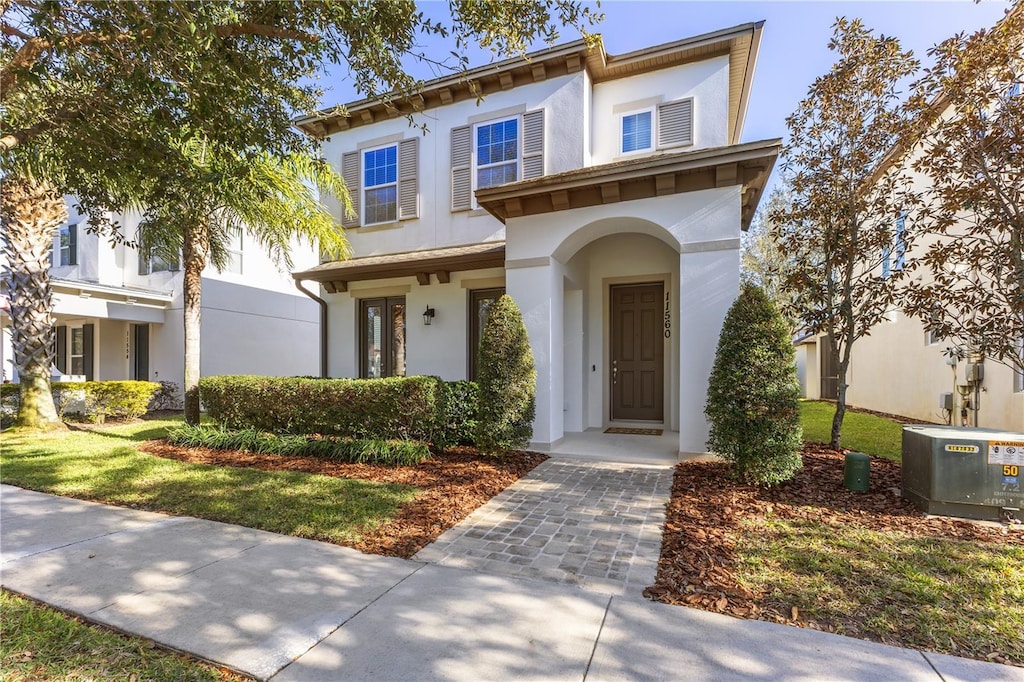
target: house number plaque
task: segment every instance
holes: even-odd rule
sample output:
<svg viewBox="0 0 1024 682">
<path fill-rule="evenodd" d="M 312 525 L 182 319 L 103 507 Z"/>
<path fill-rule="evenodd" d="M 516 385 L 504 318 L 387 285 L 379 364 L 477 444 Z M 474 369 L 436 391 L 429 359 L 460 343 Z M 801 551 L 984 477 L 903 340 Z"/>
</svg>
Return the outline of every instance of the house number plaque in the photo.
<svg viewBox="0 0 1024 682">
<path fill-rule="evenodd" d="M 666 291 L 665 295 L 664 320 L 664 336 L 666 339 L 671 337 L 671 320 L 670 297 L 670 293 Z"/>
</svg>

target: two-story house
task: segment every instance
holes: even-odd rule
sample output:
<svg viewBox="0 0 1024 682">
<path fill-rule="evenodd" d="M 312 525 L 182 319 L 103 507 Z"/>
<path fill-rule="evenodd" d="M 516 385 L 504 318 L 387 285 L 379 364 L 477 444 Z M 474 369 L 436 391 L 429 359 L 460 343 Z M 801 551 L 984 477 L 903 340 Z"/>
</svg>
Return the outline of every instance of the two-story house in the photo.
<svg viewBox="0 0 1024 682">
<path fill-rule="evenodd" d="M 50 274 L 54 298 L 56 325 L 55 369 L 62 375 L 83 376 L 88 380 L 138 379 L 182 383 L 184 344 L 183 301 L 183 276 L 178 263 L 168 263 L 123 244 L 115 244 L 88 231 L 88 216 L 76 213 L 74 198 L 68 197 L 69 219 L 55 234 Z M 230 373 L 281 375 L 308 375 L 318 373 L 318 307 L 295 289 L 293 280 L 270 260 L 264 250 L 241 234 L 233 244 L 231 264 L 223 273 L 209 267 L 203 276 L 201 362 L 203 375 Z M 4 380 L 18 380 L 9 335 L 10 319 L 4 314 L 0 362 Z M 131 241 L 141 217 L 136 214 L 117 215 L 122 233 Z M 317 262 L 314 248 L 296 246 L 292 254 L 296 264 L 312 265 Z"/>
<path fill-rule="evenodd" d="M 537 368 L 537 408 L 532 447 L 549 450 L 568 434 L 618 425 L 654 426 L 678 433 L 679 452 L 704 452 L 708 429 L 702 409 L 721 324 L 739 289 L 740 231 L 748 226 L 780 148 L 780 140 L 740 143 L 763 23 L 753 23 L 616 56 L 578 41 L 427 82 L 416 97 L 386 104 L 368 99 L 297 121 L 298 126 L 323 140 L 323 153 L 344 175 L 356 211 L 347 216 L 334 206 L 353 247 L 354 258 L 293 272 L 296 281 L 319 283 L 325 338 L 322 345 L 326 375 L 343 377 L 433 374 L 451 380 L 476 377 L 476 352 L 488 304 L 507 291 L 522 309 Z M 428 131 L 410 125 L 409 114 Z"/>
</svg>

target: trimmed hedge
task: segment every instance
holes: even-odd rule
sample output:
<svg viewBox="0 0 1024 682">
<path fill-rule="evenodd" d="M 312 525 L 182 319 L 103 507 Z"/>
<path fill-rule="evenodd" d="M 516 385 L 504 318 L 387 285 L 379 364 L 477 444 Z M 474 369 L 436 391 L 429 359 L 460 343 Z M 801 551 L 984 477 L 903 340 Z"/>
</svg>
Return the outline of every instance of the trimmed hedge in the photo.
<svg viewBox="0 0 1024 682">
<path fill-rule="evenodd" d="M 292 456 L 307 456 L 336 461 L 391 466 L 416 465 L 430 457 L 429 447 L 424 443 L 400 440 L 376 440 L 337 438 L 320 438 L 298 435 L 277 435 L 253 429 L 227 430 L 218 427 L 182 425 L 168 431 L 168 440 L 173 444 L 185 447 L 202 447 L 225 450 L 237 450 L 256 453 Z"/>
<path fill-rule="evenodd" d="M 281 434 L 312 434 L 374 440 L 402 440 L 428 442 L 439 448 L 446 446 L 446 414 L 443 382 L 437 377 L 422 376 L 375 379 L 312 379 L 288 377 L 242 376 L 216 376 L 200 379 L 200 395 L 209 417 L 229 430 L 250 429 Z"/>
<path fill-rule="evenodd" d="M 479 387 L 474 381 L 454 381 L 444 383 L 445 397 L 445 440 L 448 445 L 473 445 L 475 441 L 475 435 L 479 410 Z"/>
<path fill-rule="evenodd" d="M 801 467 L 802 431 L 799 406 L 799 388 L 789 327 L 777 308 L 759 287 L 746 283 L 725 318 L 710 379 L 705 413 L 711 425 L 707 447 L 731 462 L 736 479 L 757 485 L 774 485 L 790 479 Z"/>
<path fill-rule="evenodd" d="M 125 419 L 134 419 L 146 414 L 150 400 L 155 392 L 160 388 L 160 384 L 146 381 L 92 381 L 90 382 L 55 382 L 51 384 L 51 390 L 59 416 L 63 418 L 68 409 L 77 402 L 81 403 L 83 414 L 91 420 L 102 423 L 109 417 Z M 4 412 L 16 413 L 20 402 L 20 383 L 0 384 L 0 400 Z"/>
<path fill-rule="evenodd" d="M 479 405 L 475 441 L 480 450 L 493 454 L 524 447 L 528 444 L 532 435 L 535 405 L 536 372 L 531 348 L 520 310 L 512 298 L 506 293 L 490 306 L 487 320 L 483 328 L 478 356 Z"/>
</svg>

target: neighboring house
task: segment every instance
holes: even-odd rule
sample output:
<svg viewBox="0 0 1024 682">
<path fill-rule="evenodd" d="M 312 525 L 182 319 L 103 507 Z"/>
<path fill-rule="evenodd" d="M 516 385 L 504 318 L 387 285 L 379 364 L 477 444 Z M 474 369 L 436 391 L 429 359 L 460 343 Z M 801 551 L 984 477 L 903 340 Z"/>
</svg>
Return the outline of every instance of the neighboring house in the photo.
<svg viewBox="0 0 1024 682">
<path fill-rule="evenodd" d="M 325 375 L 346 377 L 433 374 L 451 380 L 476 377 L 475 357 L 488 304 L 506 291 L 523 311 L 537 369 L 537 408 L 532 447 L 554 448 L 566 434 L 621 424 L 656 425 L 678 433 L 680 452 L 704 452 L 708 428 L 702 409 L 721 324 L 739 289 L 740 234 L 749 224 L 780 149 L 780 140 L 740 143 L 763 23 L 753 23 L 614 56 L 581 40 L 426 83 L 420 95 L 388 105 L 367 99 L 296 121 L 308 133 L 323 138 L 323 154 L 342 171 L 353 197 L 354 215 L 340 215 L 355 257 L 294 272 L 295 280 L 318 283 L 323 302 Z M 407 114 L 429 131 L 411 126 Z"/>
<path fill-rule="evenodd" d="M 956 385 L 966 386 L 967 359 L 960 358 L 954 365 L 949 362 L 952 343 L 925 332 L 922 322 L 894 308 L 868 335 L 857 340 L 852 349 L 848 376 L 847 403 L 854 406 L 931 422 L 961 424 L 961 398 Z M 984 376 L 979 404 L 978 426 L 1024 432 L 1024 375 L 989 358 L 984 363 Z M 796 338 L 797 365 L 804 396 L 811 399 L 837 399 L 838 377 L 830 356 L 828 337 L 822 334 Z M 936 239 L 935 235 L 917 234 L 913 248 L 908 249 L 903 235 L 914 230 L 915 214 L 911 211 L 892 216 L 893 244 L 883 255 L 879 276 L 888 277 L 925 251 Z M 907 172 L 920 151 L 896 147 L 890 153 L 886 163 L 877 173 L 894 171 Z M 927 197 L 928 179 L 918 173 L 909 170 L 916 193 Z M 953 393 L 953 409 L 948 411 L 942 394 Z M 930 277 L 927 268 L 921 268 L 914 277 Z M 972 411 L 969 416 L 969 425 L 974 425 Z"/>
<path fill-rule="evenodd" d="M 76 214 L 73 198 L 68 197 L 69 219 L 55 234 L 51 275 L 56 321 L 56 370 L 65 375 L 83 376 L 88 380 L 113 380 L 134 379 L 182 383 L 184 346 L 182 274 L 178 263 L 167 263 L 88 232 L 88 217 Z M 248 243 L 244 234 L 235 243 L 230 266 L 221 274 L 211 267 L 203 274 L 201 357 L 202 374 L 241 373 L 277 375 L 309 375 L 318 372 L 318 307 L 296 290 L 290 277 L 278 269 L 258 245 Z M 3 327 L 0 361 L 4 381 L 17 379 L 10 341 L 10 317 L 0 314 Z M 132 239 L 140 216 L 130 214 L 118 216 L 123 233 Z M 307 247 L 294 250 L 293 257 L 297 263 L 311 265 L 317 262 L 315 251 Z"/>
</svg>

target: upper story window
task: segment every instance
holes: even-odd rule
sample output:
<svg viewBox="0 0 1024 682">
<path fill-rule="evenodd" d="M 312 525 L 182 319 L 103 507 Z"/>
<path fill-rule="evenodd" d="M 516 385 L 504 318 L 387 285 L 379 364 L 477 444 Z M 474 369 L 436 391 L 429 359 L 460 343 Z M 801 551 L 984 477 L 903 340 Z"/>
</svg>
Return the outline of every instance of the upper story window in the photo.
<svg viewBox="0 0 1024 682">
<path fill-rule="evenodd" d="M 451 130 L 451 211 L 465 211 L 475 208 L 474 191 L 513 182 L 541 177 L 545 174 L 545 109 L 536 109 L 519 114 L 456 127 Z"/>
<path fill-rule="evenodd" d="M 138 274 L 142 276 L 160 272 L 174 272 L 180 270 L 180 259 L 169 262 L 152 250 L 148 256 L 139 252 Z"/>
<path fill-rule="evenodd" d="M 348 228 L 375 225 L 384 225 L 417 218 L 420 210 L 418 169 L 419 165 L 418 155 L 419 137 L 414 137 L 392 142 L 394 138 L 368 142 L 362 149 L 353 150 L 342 154 L 342 175 L 347 189 L 352 211 L 342 211 L 341 220 L 343 227 Z"/>
<path fill-rule="evenodd" d="M 77 265 L 77 224 L 70 224 L 59 227 L 55 245 L 52 262 L 56 266 L 72 266 Z"/>
<path fill-rule="evenodd" d="M 621 118 L 620 153 L 625 154 L 652 150 L 653 127 L 652 123 L 653 117 L 653 110 L 649 110 L 623 114 Z"/>
<path fill-rule="evenodd" d="M 891 247 L 884 247 L 882 257 L 882 274 L 883 278 L 887 278 L 895 271 L 901 271 L 905 268 L 907 243 L 906 234 L 906 211 L 901 211 L 898 216 L 895 223 L 893 243 Z"/>
<path fill-rule="evenodd" d="M 519 135 L 519 117 L 479 124 L 475 128 L 475 188 L 480 189 L 517 181 L 519 173 L 520 148 Z"/>
<path fill-rule="evenodd" d="M 395 222 L 398 216 L 398 148 L 396 144 L 366 151 L 362 153 L 363 167 L 363 202 L 364 212 L 362 224 L 367 225 Z"/>
</svg>

